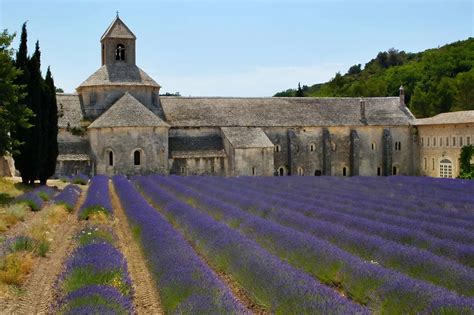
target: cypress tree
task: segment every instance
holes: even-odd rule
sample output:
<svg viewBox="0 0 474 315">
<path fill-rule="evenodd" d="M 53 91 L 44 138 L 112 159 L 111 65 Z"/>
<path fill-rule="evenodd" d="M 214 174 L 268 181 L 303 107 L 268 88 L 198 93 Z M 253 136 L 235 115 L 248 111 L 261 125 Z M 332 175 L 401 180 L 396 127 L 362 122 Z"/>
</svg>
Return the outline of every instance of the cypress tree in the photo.
<svg viewBox="0 0 474 315">
<path fill-rule="evenodd" d="M 58 153 L 58 144 L 57 140 L 58 130 L 58 114 L 56 96 L 56 90 L 50 69 L 50 67 L 48 67 L 45 79 L 43 93 L 43 104 L 45 120 L 43 118 L 44 128 L 44 133 L 46 156 L 43 165 L 40 170 L 40 180 L 41 184 L 46 184 L 47 179 L 52 176 L 55 172 Z"/>
<path fill-rule="evenodd" d="M 28 184 L 32 176 L 33 170 L 29 160 L 32 158 L 31 137 L 34 132 L 33 127 L 27 128 L 23 126 L 13 130 L 13 137 L 18 140 L 21 144 L 17 151 L 13 155 L 16 169 L 20 171 L 23 183 Z M 19 49 L 16 56 L 15 65 L 22 73 L 15 79 L 15 84 L 25 87 L 25 94 L 23 102 L 28 109 L 32 110 L 29 83 L 30 81 L 30 74 L 29 59 L 27 53 L 27 37 L 26 22 L 22 25 L 22 30 Z M 35 119 L 33 111 L 30 111 L 33 113 L 28 122 L 30 125 L 34 124 Z"/>
</svg>

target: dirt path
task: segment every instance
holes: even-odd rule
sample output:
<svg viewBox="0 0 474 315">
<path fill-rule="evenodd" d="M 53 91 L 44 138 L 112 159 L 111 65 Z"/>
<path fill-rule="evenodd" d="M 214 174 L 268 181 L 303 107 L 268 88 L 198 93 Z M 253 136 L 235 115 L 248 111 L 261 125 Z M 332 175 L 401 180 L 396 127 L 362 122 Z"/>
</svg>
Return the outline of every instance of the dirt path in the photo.
<svg viewBox="0 0 474 315">
<path fill-rule="evenodd" d="M 1 314 L 45 314 L 51 312 L 50 307 L 53 303 L 55 299 L 54 283 L 62 271 L 62 267 L 67 255 L 73 249 L 73 245 L 72 237 L 78 228 L 77 215 L 77 211 L 79 207 L 85 199 L 85 193 L 82 193 L 76 206 L 76 211 L 67 217 L 66 221 L 61 224 L 54 232 L 51 253 L 45 258 L 38 258 L 35 266 L 26 283 L 22 288 L 24 293 L 16 299 L 5 305 L 0 302 Z"/>
<path fill-rule="evenodd" d="M 116 217 L 115 228 L 118 238 L 119 247 L 127 261 L 129 272 L 134 290 L 134 303 L 137 314 L 152 314 L 154 315 L 163 314 L 161 307 L 160 299 L 154 283 L 152 274 L 149 271 L 145 263 L 146 260 L 138 243 L 133 237 L 131 230 L 112 183 L 110 183 L 110 190 L 112 198 L 112 203 Z"/>
</svg>

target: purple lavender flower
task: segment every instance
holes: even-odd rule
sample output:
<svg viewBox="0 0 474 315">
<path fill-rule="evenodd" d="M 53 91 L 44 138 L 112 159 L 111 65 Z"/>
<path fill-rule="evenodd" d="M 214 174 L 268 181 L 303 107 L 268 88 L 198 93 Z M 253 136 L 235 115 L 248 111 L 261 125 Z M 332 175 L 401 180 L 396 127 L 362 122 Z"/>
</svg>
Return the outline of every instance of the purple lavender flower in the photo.
<svg viewBox="0 0 474 315">
<path fill-rule="evenodd" d="M 126 213 L 127 217 L 139 233 L 140 241 L 146 255 L 148 264 L 157 281 L 163 307 L 166 313 L 192 313 L 198 310 L 204 310 L 208 313 L 215 314 L 245 313 L 243 307 L 234 300 L 228 288 L 223 285 L 212 271 L 204 264 L 187 243 L 181 234 L 176 231 L 156 210 L 152 208 L 125 177 L 119 176 L 114 176 L 113 181 L 122 206 Z"/>
<path fill-rule="evenodd" d="M 67 211 L 71 211 L 73 210 L 80 195 L 82 191 L 78 186 L 74 185 L 70 185 L 66 186 L 61 193 L 60 193 L 54 198 L 53 202 L 57 204 L 62 204 L 69 210 Z"/>
<path fill-rule="evenodd" d="M 282 313 L 294 312 L 299 313 L 368 313 L 367 309 L 339 296 L 335 291 L 322 284 L 306 273 L 291 266 L 263 249 L 256 243 L 192 207 L 180 202 L 165 190 L 159 188 L 143 178 L 136 181 L 147 196 L 153 200 L 179 227 L 185 231 L 187 236 L 195 241 L 208 258 L 220 267 L 230 273 L 254 295 L 260 300 L 268 304 L 273 312 Z M 162 183 L 167 183 L 167 178 L 161 178 Z"/>
<path fill-rule="evenodd" d="M 84 220 L 89 218 L 89 215 L 95 212 L 103 212 L 109 216 L 113 215 L 113 210 L 110 197 L 109 190 L 109 181 L 107 176 L 102 175 L 98 175 L 93 177 L 90 183 L 85 202 L 81 207 L 79 213 L 79 218 Z"/>
</svg>

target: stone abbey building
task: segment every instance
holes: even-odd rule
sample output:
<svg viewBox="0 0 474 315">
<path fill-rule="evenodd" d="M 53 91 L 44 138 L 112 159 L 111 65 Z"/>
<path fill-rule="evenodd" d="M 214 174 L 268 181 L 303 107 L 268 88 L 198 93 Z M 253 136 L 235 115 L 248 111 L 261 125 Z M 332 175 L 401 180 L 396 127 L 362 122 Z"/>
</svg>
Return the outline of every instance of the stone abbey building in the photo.
<svg viewBox="0 0 474 315">
<path fill-rule="evenodd" d="M 75 173 L 98 174 L 124 174 L 128 175 L 153 173 L 189 175 L 222 175 L 227 176 L 250 175 L 389 175 L 393 174 L 414 175 L 419 174 L 420 164 L 419 138 L 417 134 L 416 120 L 405 105 L 403 87 L 398 97 L 354 98 L 272 98 L 172 97 L 159 95 L 161 86 L 136 65 L 135 36 L 118 16 L 100 39 L 102 66 L 77 88 L 77 94 L 57 94 L 60 130 L 58 138 L 60 151 L 57 168 L 57 175 L 70 175 Z"/>
</svg>

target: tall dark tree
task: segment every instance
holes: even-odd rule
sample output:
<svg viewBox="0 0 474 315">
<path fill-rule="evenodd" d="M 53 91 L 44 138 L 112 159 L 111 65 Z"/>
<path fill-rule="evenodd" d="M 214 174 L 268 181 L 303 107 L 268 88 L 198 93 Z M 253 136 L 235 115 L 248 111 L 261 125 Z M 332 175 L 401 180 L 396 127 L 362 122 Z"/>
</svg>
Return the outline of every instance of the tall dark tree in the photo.
<svg viewBox="0 0 474 315">
<path fill-rule="evenodd" d="M 40 181 L 42 184 L 46 184 L 47 179 L 52 176 L 55 172 L 58 153 L 58 144 L 57 140 L 58 130 L 58 113 L 56 95 L 56 89 L 53 78 L 51 74 L 50 67 L 48 67 L 43 88 L 43 100 L 42 104 L 44 109 L 44 114 L 45 120 L 43 118 L 45 139 L 47 143 L 44 144 L 46 151 L 46 156 L 43 165 L 40 170 Z"/>
<path fill-rule="evenodd" d="M 33 126 L 30 128 L 17 128 L 12 135 L 22 144 L 19 148 L 13 155 L 15 162 L 15 166 L 20 172 L 23 183 L 29 183 L 33 175 L 33 165 L 30 161 L 35 158 L 32 143 L 32 139 L 35 129 Z M 27 42 L 27 36 L 26 23 L 23 23 L 20 44 L 16 57 L 15 65 L 22 73 L 16 78 L 15 83 L 25 87 L 25 95 L 23 102 L 26 106 L 33 114 L 29 120 L 29 125 L 34 125 L 36 117 L 34 116 L 35 112 L 32 108 L 32 103 L 29 84 L 30 82 L 30 62 L 28 57 Z"/>
<path fill-rule="evenodd" d="M 298 83 L 298 88 L 295 95 L 297 97 L 304 97 L 304 93 L 302 88 L 301 87 L 300 83 Z"/>
<path fill-rule="evenodd" d="M 15 163 L 16 168 L 20 171 L 23 182 L 31 184 L 38 178 L 43 185 L 49 177 L 54 174 L 57 155 L 58 155 L 57 140 L 57 108 L 54 83 L 50 70 L 48 68 L 47 79 L 44 80 L 41 73 L 41 54 L 39 44 L 40 43 L 36 41 L 35 50 L 32 56 L 28 59 L 27 50 L 27 37 L 26 24 L 23 24 L 20 46 L 17 55 L 16 66 L 22 70 L 22 75 L 18 76 L 17 83 L 25 86 L 26 96 L 24 100 L 25 104 L 32 111 L 33 115 L 28 122 L 33 126 L 30 128 L 19 128 L 15 133 L 23 144 L 14 155 Z"/>
</svg>

